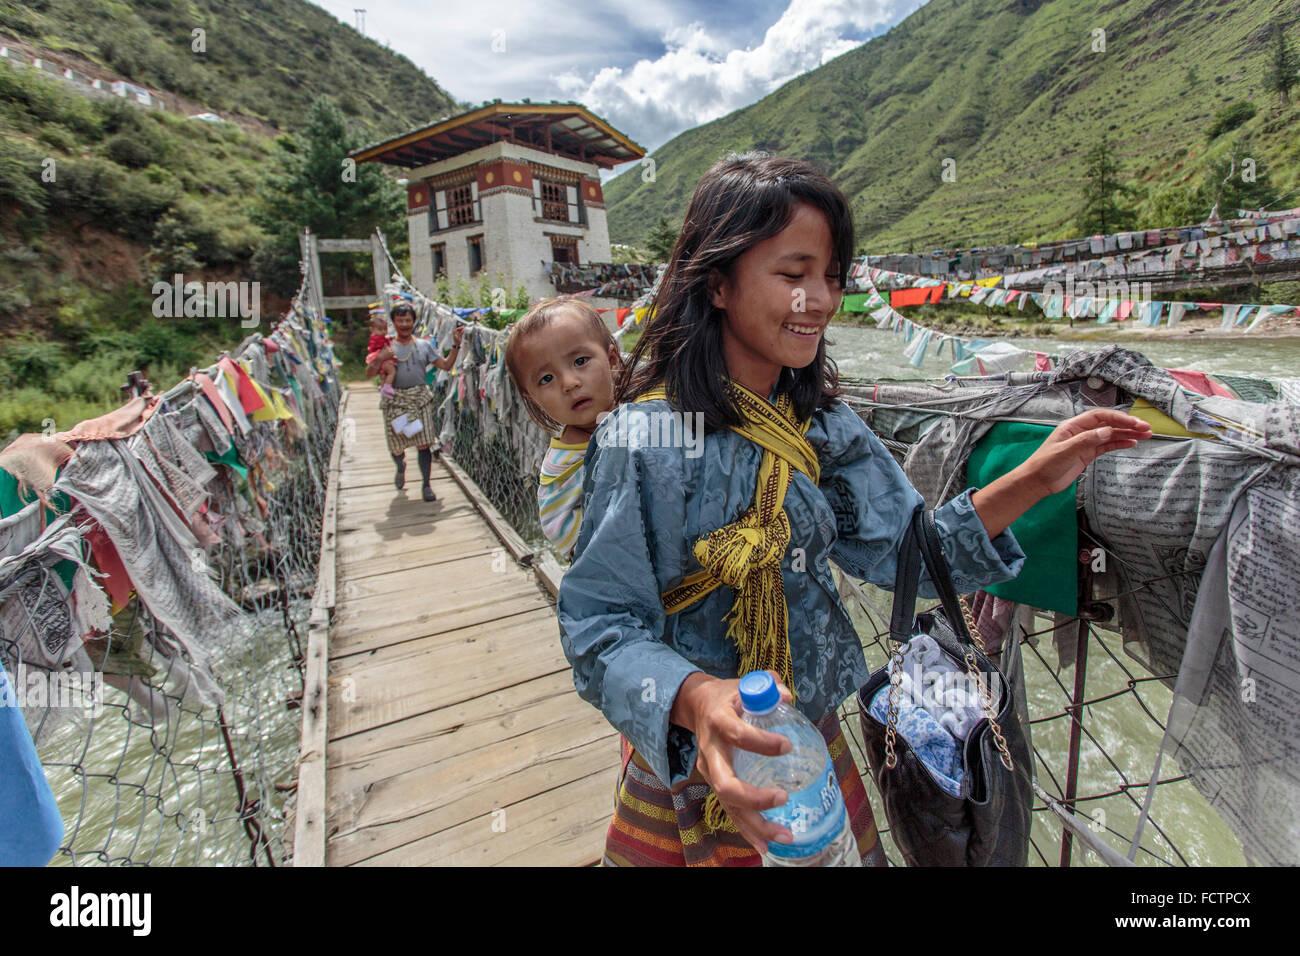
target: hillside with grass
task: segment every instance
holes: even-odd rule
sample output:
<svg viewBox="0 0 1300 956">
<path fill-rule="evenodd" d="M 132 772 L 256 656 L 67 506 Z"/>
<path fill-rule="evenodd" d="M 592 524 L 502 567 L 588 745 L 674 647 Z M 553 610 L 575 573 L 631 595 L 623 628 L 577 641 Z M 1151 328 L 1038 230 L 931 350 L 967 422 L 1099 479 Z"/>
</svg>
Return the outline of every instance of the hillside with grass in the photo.
<svg viewBox="0 0 1300 956">
<path fill-rule="evenodd" d="M 61 428 L 114 406 L 126 371 L 141 368 L 158 387 L 168 386 L 246 335 L 236 319 L 155 319 L 150 288 L 155 279 L 259 281 L 264 317 L 284 308 L 297 283 L 295 233 L 304 221 L 326 234 L 364 234 L 380 224 L 400 257 L 405 245 L 404 201 L 390 174 L 376 166 L 357 171 L 367 195 L 339 215 L 339 156 L 373 138 L 393 134 L 458 106 L 414 65 L 302 0 L 223 2 L 216 0 L 156 0 L 147 4 L 0 1 L 0 35 L 21 40 L 29 62 L 37 50 L 93 77 L 118 77 L 226 116 L 228 123 L 191 120 L 183 111 L 146 108 L 112 96 L 95 96 L 34 67 L 0 60 L 0 444 L 54 416 Z M 343 293 L 367 291 L 370 263 L 330 262 L 331 280 Z M 331 141 L 331 155 L 304 154 L 303 138 L 314 120 L 317 138 Z M 192 52 L 194 26 L 204 28 L 204 53 Z"/>
<path fill-rule="evenodd" d="M 1300 5 L 1288 0 L 933 0 L 889 32 L 790 82 L 751 106 L 684 133 L 655 151 L 656 182 L 646 183 L 635 168 L 605 185 L 612 241 L 644 244 L 662 215 L 679 225 L 695 183 L 710 164 L 728 152 L 760 149 L 807 158 L 828 172 L 852 202 L 861 251 L 889 252 L 1063 238 L 1079 234 L 1088 152 L 1102 143 L 1116 162 L 1125 194 L 1127 228 L 1170 226 L 1205 218 L 1229 170 L 1252 158 L 1258 182 L 1220 196 L 1225 211 L 1231 199 L 1268 199 L 1282 208 L 1300 205 L 1300 97 L 1294 90 L 1287 105 L 1264 87 L 1273 23 L 1280 24 L 1293 52 L 1300 47 Z"/>
<path fill-rule="evenodd" d="M 408 59 L 367 38 L 322 9 L 302 0 L 152 0 L 129 3 L 115 0 L 0 0 L 0 33 L 52 52 L 75 56 L 140 85 L 180 95 L 213 109 L 252 117 L 284 131 L 299 127 L 317 97 L 328 96 L 348 119 L 376 135 L 397 133 L 455 108 L 454 100 Z"/>
</svg>

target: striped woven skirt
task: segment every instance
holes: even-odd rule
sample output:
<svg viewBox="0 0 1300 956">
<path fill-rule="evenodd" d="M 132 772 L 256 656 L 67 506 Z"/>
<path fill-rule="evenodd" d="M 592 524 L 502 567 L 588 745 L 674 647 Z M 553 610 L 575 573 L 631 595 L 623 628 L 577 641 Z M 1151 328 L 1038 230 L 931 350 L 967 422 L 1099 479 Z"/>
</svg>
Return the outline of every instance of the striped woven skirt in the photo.
<svg viewBox="0 0 1300 956">
<path fill-rule="evenodd" d="M 380 398 L 380 408 L 383 415 L 388 449 L 392 455 L 402 454 L 406 448 L 432 446 L 436 448 L 441 444 L 434 420 L 436 409 L 434 394 L 428 385 L 420 385 L 416 387 L 397 389 L 391 398 Z M 419 420 L 423 428 L 412 436 L 399 435 L 392 429 L 392 422 L 404 413 L 409 421 Z"/>
<path fill-rule="evenodd" d="M 608 831 L 602 866 L 760 866 L 761 857 L 739 833 L 720 831 L 707 833 L 703 820 L 704 804 L 710 790 L 696 769 L 688 779 L 670 790 L 663 784 L 625 738 L 621 738 L 622 770 L 617 791 L 614 816 Z M 864 867 L 886 865 L 868 797 L 835 712 L 818 724 L 829 749 Z"/>
</svg>

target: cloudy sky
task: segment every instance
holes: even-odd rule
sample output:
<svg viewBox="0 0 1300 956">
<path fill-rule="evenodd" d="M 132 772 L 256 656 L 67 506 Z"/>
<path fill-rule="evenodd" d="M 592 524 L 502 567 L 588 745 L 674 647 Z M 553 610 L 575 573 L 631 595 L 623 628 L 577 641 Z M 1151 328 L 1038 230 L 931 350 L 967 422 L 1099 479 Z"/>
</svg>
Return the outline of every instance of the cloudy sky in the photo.
<svg viewBox="0 0 1300 956">
<path fill-rule="evenodd" d="M 365 34 L 411 59 L 457 100 L 475 105 L 487 99 L 582 102 L 650 152 L 687 128 L 706 122 L 756 101 L 789 80 L 887 30 L 923 4 L 924 0 L 521 0 L 476 0 L 472 3 L 419 0 L 311 0 L 347 24 L 356 26 L 355 8 L 365 7 Z"/>
</svg>

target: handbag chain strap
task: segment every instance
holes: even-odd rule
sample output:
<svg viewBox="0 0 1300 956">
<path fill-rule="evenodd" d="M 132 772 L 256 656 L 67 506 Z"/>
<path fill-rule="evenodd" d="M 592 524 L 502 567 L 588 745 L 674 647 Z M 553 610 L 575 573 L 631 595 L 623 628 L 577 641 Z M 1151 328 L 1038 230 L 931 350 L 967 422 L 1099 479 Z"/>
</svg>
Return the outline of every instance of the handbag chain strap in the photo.
<svg viewBox="0 0 1300 956">
<path fill-rule="evenodd" d="M 902 670 L 906 644 L 897 644 L 890 665 L 890 687 L 885 740 L 886 750 L 885 766 L 889 769 L 894 769 L 897 763 L 897 756 L 895 748 L 896 729 Z"/>
<path fill-rule="evenodd" d="M 890 687 L 885 740 L 886 754 L 885 767 L 892 770 L 897 766 L 897 755 L 895 747 L 896 729 L 903 662 L 906 651 L 906 644 L 897 644 L 890 665 Z M 1008 771 L 1014 771 L 1014 765 L 998 721 L 988 682 L 980 673 L 972 650 L 968 647 L 965 654 L 965 662 L 968 674 L 980 691 L 981 700 L 1003 765 Z M 958 595 L 958 601 L 967 627 L 973 641 L 982 653 L 987 653 L 981 634 L 963 595 Z"/>
<path fill-rule="evenodd" d="M 979 672 L 972 648 L 968 646 L 965 653 L 965 660 L 968 674 L 980 689 L 980 694 L 1003 766 L 1009 771 L 1014 771 L 1014 765 L 1003 734 L 996 717 L 996 709 L 991 695 L 990 684 Z M 982 637 L 964 596 L 959 594 L 957 598 L 970 635 L 981 653 L 987 653 Z"/>
</svg>

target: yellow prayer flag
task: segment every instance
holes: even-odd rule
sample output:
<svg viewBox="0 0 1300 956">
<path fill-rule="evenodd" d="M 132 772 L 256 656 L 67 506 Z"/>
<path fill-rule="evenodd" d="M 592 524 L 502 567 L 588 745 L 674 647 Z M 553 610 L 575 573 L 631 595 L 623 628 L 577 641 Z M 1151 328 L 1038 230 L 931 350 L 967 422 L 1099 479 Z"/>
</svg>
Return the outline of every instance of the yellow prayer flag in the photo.
<svg viewBox="0 0 1300 956">
<path fill-rule="evenodd" d="M 293 417 L 284 405 L 282 397 L 273 389 L 269 397 L 256 381 L 250 377 L 253 387 L 264 403 L 263 407 L 253 411 L 252 420 L 256 422 L 284 419 Z"/>
<path fill-rule="evenodd" d="M 1218 436 L 1208 433 L 1192 433 L 1162 411 L 1154 407 L 1145 398 L 1136 398 L 1128 414 L 1147 422 L 1151 426 L 1153 434 L 1175 437 L 1196 438 L 1206 438 L 1218 440 Z"/>
</svg>

